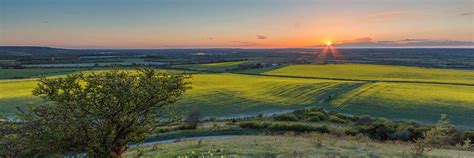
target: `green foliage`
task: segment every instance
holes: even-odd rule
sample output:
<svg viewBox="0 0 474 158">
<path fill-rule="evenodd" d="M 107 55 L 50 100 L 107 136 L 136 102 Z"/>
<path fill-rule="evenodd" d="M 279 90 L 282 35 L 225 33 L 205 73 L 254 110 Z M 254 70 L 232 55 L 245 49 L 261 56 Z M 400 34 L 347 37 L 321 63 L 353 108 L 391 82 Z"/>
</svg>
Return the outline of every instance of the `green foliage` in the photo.
<svg viewBox="0 0 474 158">
<path fill-rule="evenodd" d="M 468 138 L 464 140 L 462 147 L 462 149 L 467 150 L 468 150 L 472 147 L 472 143 L 470 139 Z"/>
<path fill-rule="evenodd" d="M 317 111 L 312 111 L 307 114 L 309 118 L 308 117 L 308 121 L 314 122 L 327 120 L 328 119 L 328 115 L 325 111 L 319 110 Z"/>
<path fill-rule="evenodd" d="M 296 115 L 292 114 L 281 114 L 283 115 L 278 115 L 274 117 L 274 120 L 281 121 L 298 121 L 299 119 Z"/>
<path fill-rule="evenodd" d="M 335 115 L 331 115 L 328 117 L 328 121 L 335 123 L 341 123 L 342 124 L 348 122 L 346 120 L 342 119 Z"/>
<path fill-rule="evenodd" d="M 310 131 L 324 133 L 329 133 L 330 130 L 328 126 L 314 126 L 309 124 L 299 123 L 273 123 L 265 122 L 261 123 L 251 121 L 253 122 L 243 122 L 239 123 L 239 127 L 243 128 L 256 129 L 263 129 L 273 131 L 283 131 L 304 132 L 312 132 Z"/>
<path fill-rule="evenodd" d="M 186 117 L 184 121 L 185 125 L 184 124 L 184 129 L 196 129 L 202 118 L 201 113 L 197 111 L 192 111 L 194 112 L 190 112 Z"/>
<path fill-rule="evenodd" d="M 450 136 L 456 132 L 456 130 L 452 124 L 451 126 L 449 119 L 447 119 L 447 115 L 446 114 L 442 114 L 440 119 L 435 127 L 424 133 L 424 141 L 429 144 L 435 146 L 439 146 L 443 145 L 448 144 L 448 143 Z"/>
<path fill-rule="evenodd" d="M 32 92 L 50 104 L 37 106 L 21 111 L 21 117 L 28 132 L 24 136 L 30 139 L 30 144 L 44 147 L 40 152 L 65 154 L 87 152 L 89 156 L 102 157 L 118 157 L 126 151 L 129 143 L 136 142 L 142 142 L 152 130 L 165 122 L 160 118 L 171 108 L 171 104 L 177 101 L 187 88 L 185 80 L 189 76 L 164 73 L 153 70 L 141 70 L 136 75 L 125 72 L 113 71 L 97 74 L 84 75 L 80 74 L 69 75 L 65 78 L 57 78 L 53 79 L 41 78 L 37 88 Z M 33 150 L 35 146 L 30 146 Z"/>
</svg>

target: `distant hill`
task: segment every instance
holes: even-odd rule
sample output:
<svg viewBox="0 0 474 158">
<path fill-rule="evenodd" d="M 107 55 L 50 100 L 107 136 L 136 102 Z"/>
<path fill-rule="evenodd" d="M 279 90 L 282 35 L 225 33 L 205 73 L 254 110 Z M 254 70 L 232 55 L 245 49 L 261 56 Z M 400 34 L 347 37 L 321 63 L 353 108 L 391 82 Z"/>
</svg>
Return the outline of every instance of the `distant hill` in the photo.
<svg viewBox="0 0 474 158">
<path fill-rule="evenodd" d="M 75 54 L 83 52 L 80 50 L 57 48 L 45 47 L 33 46 L 0 46 L 0 55 L 24 56 L 35 55 L 39 55 L 52 56 L 70 54 Z"/>
</svg>

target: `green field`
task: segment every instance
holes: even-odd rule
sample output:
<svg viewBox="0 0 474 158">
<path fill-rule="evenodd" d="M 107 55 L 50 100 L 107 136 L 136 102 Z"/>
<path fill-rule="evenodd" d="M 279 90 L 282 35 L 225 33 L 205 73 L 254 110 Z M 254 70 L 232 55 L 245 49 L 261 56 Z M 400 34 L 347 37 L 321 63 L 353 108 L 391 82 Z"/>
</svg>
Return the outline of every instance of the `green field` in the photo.
<svg viewBox="0 0 474 158">
<path fill-rule="evenodd" d="M 303 79 L 290 79 L 274 77 L 254 76 L 231 74 L 195 74 L 191 80 L 192 84 L 192 88 L 187 92 L 181 101 L 177 103 L 178 107 L 187 111 L 199 110 L 206 116 L 227 117 L 231 117 L 251 115 L 266 113 L 280 112 L 284 110 L 291 110 L 311 106 L 315 106 L 317 101 L 322 102 L 326 100 L 329 95 L 341 94 L 346 91 L 349 91 L 361 85 L 359 82 L 346 82 L 325 80 Z M 6 80 L 0 81 L 0 110 L 11 113 L 15 106 L 22 106 L 39 100 L 31 95 L 31 91 L 36 85 L 36 81 L 31 79 L 26 80 Z"/>
<path fill-rule="evenodd" d="M 186 92 L 182 100 L 175 104 L 178 109 L 185 111 L 199 111 L 209 117 L 236 117 L 261 114 L 269 114 L 285 112 L 291 110 L 310 107 L 323 107 L 330 110 L 334 110 L 349 114 L 367 115 L 397 119 L 413 119 L 421 122 L 434 123 L 442 113 L 447 114 L 454 124 L 469 127 L 474 127 L 474 86 L 418 83 L 382 82 L 378 80 L 387 80 L 455 83 L 473 83 L 471 71 L 431 69 L 410 67 L 351 64 L 342 64 L 340 65 L 292 65 L 263 73 L 267 75 L 272 75 L 295 76 L 295 77 L 269 76 L 250 75 L 225 73 L 194 74 L 192 80 L 192 89 Z M 31 96 L 31 91 L 36 85 L 36 81 L 32 79 L 12 79 L 8 80 L 0 80 L 0 111 L 12 114 L 15 106 L 23 106 L 33 103 L 39 103 L 39 99 Z M 239 62 L 226 62 L 224 63 L 204 64 L 194 65 L 202 70 L 223 70 L 229 66 L 235 66 Z M 296 77 L 316 77 L 352 79 L 375 80 L 370 82 L 362 81 L 345 81 L 325 79 L 301 78 Z M 396 75 L 405 73 L 409 75 Z M 100 72 L 105 70 L 94 71 Z"/>
<path fill-rule="evenodd" d="M 72 71 L 76 71 L 79 69 L 0 69 L 0 79 L 11 79 L 28 78 L 41 76 L 50 75 L 56 75 L 60 74 L 74 72 Z"/>
<path fill-rule="evenodd" d="M 358 82 L 346 82 L 325 80 L 303 79 L 294 79 L 274 77 L 254 76 L 231 74 L 198 74 L 193 76 L 192 81 L 192 89 L 186 93 L 183 100 L 178 104 L 188 110 L 197 110 L 202 112 L 207 116 L 232 117 L 237 116 L 281 112 L 285 110 L 290 110 L 317 105 L 316 102 L 324 102 L 331 95 L 341 94 L 356 88 L 362 84 Z"/>
<path fill-rule="evenodd" d="M 346 113 L 361 115 L 367 114 L 373 116 L 385 117 L 395 119 L 409 119 L 432 123 L 437 121 L 441 114 L 447 114 L 452 121 L 458 125 L 474 127 L 474 117 L 472 117 L 474 113 L 474 86 L 444 85 L 423 84 L 403 83 L 373 83 L 367 84 L 357 89 L 343 95 L 332 102 L 332 106 L 327 108 Z"/>
<path fill-rule="evenodd" d="M 462 70 L 437 69 L 423 68 L 418 67 L 396 66 L 376 65 L 358 64 L 330 64 L 326 65 L 293 65 L 267 72 L 264 74 L 273 75 L 295 76 L 308 77 L 312 77 L 331 78 L 344 79 L 367 80 L 403 81 L 439 82 L 454 83 L 461 83 L 474 84 L 474 71 Z"/>
<path fill-rule="evenodd" d="M 230 70 L 234 68 L 238 68 L 238 65 L 241 64 L 248 62 L 246 61 L 234 61 L 232 62 L 221 62 L 217 63 L 201 64 L 197 64 L 179 65 L 172 66 L 175 68 L 185 69 L 203 71 L 224 72 Z"/>
</svg>

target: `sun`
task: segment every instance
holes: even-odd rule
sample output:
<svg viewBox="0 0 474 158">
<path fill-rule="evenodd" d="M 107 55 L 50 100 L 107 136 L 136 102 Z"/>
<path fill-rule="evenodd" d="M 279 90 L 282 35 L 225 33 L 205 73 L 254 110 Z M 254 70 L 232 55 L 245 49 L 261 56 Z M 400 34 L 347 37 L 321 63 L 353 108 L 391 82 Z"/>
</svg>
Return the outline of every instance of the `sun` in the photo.
<svg viewBox="0 0 474 158">
<path fill-rule="evenodd" d="M 332 45 L 332 42 L 331 41 L 327 41 L 326 44 L 328 46 Z"/>
</svg>

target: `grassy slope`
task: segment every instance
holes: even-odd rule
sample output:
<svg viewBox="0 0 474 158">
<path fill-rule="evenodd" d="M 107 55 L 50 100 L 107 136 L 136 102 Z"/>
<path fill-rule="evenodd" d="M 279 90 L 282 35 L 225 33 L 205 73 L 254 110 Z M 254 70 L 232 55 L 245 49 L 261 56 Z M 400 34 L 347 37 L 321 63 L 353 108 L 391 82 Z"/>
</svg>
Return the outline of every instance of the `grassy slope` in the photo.
<svg viewBox="0 0 474 158">
<path fill-rule="evenodd" d="M 254 76 L 230 74 L 195 74 L 192 79 L 192 89 L 187 92 L 181 102 L 177 103 L 179 108 L 186 111 L 197 110 L 201 111 L 206 116 L 210 116 L 225 117 L 250 115 L 264 113 L 278 112 L 310 106 L 314 106 L 315 101 L 324 101 L 328 96 L 341 91 L 349 91 L 357 87 L 362 84 L 355 82 L 345 82 L 324 80 L 304 79 L 291 79 L 274 77 Z M 6 112 L 12 112 L 15 106 L 22 106 L 35 101 L 40 101 L 36 98 L 31 96 L 31 90 L 37 85 L 36 81 L 32 79 L 26 79 L 22 80 L 0 80 L 0 110 Z"/>
<path fill-rule="evenodd" d="M 321 101 L 327 98 L 327 96 L 340 91 L 349 91 L 361 84 L 357 82 L 345 82 L 324 80 L 302 79 L 292 79 L 273 77 L 253 76 L 230 74 L 200 74 L 194 76 L 192 80 L 193 85 L 191 90 L 187 92 L 184 98 L 180 103 L 186 110 L 197 110 L 201 111 L 207 116 L 235 116 L 264 113 L 280 112 L 283 110 L 288 110 L 310 106 L 314 106 L 316 101 Z"/>
<path fill-rule="evenodd" d="M 371 141 L 364 137 L 344 137 L 342 138 L 329 135 L 313 134 L 298 136 L 286 135 L 288 136 L 240 136 L 224 138 L 214 138 L 203 140 L 187 140 L 179 142 L 161 144 L 148 147 L 140 148 L 143 152 L 143 157 L 167 157 L 190 156 L 211 156 L 219 157 L 223 156 L 227 157 L 233 155 L 241 157 L 278 157 L 278 155 L 285 157 L 311 157 L 315 156 L 330 157 L 381 157 L 412 157 L 411 148 L 413 144 L 398 142 L 389 142 L 383 143 Z M 464 151 L 440 149 L 435 149 L 429 152 L 424 155 L 430 157 L 436 156 L 439 157 L 449 157 L 453 156 L 460 157 L 473 157 L 474 153 L 468 151 Z M 136 156 L 138 151 L 137 149 L 133 149 L 126 154 L 131 157 Z"/>
<path fill-rule="evenodd" d="M 400 66 L 373 65 L 361 64 L 329 64 L 327 65 L 293 65 L 265 73 L 265 74 L 276 75 L 297 76 L 312 77 L 335 78 L 350 79 L 373 80 L 391 80 L 412 81 L 435 82 L 460 83 L 465 83 L 474 84 L 474 71 L 462 70 L 434 69 L 414 67 Z"/>
<path fill-rule="evenodd" d="M 332 108 L 342 112 L 360 115 L 365 114 L 376 116 L 391 118 L 397 118 L 410 119 L 429 122 L 436 122 L 442 113 L 447 114 L 453 122 L 458 125 L 470 126 L 474 126 L 474 117 L 471 116 L 474 114 L 474 87 L 470 86 L 443 85 L 390 83 L 371 83 L 345 94 L 333 101 Z"/>
<path fill-rule="evenodd" d="M 473 127 L 474 118 L 472 116 L 474 113 L 474 86 L 468 86 L 431 84 L 397 83 L 390 83 L 380 82 L 378 83 L 369 83 L 342 96 L 334 100 L 329 104 L 324 105 L 325 108 L 334 109 L 346 113 L 362 115 L 362 114 L 399 119 L 412 119 L 424 122 L 435 122 L 440 116 L 440 114 L 445 113 L 450 117 L 454 124 Z M 383 80 L 429 81 L 463 83 L 473 83 L 474 71 L 445 70 L 439 69 L 429 69 L 413 67 L 406 67 L 354 64 L 344 64 L 342 65 L 294 65 L 268 72 L 265 74 L 270 74 L 296 76 L 311 76 L 335 78 Z"/>
</svg>

